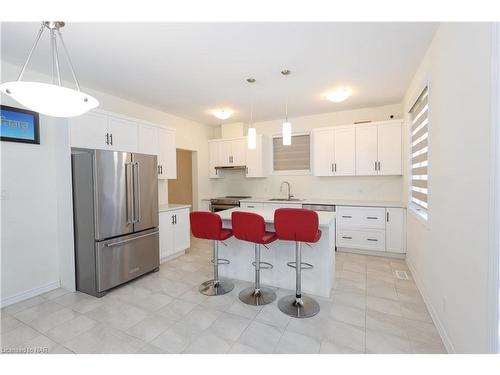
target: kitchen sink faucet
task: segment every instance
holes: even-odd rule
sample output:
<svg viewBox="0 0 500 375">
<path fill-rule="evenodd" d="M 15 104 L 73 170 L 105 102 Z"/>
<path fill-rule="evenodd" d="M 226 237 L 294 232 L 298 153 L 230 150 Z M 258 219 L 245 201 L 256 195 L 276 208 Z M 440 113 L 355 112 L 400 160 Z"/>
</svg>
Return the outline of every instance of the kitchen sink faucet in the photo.
<svg viewBox="0 0 500 375">
<path fill-rule="evenodd" d="M 292 200 L 290 199 L 294 196 L 291 194 L 291 190 L 290 183 L 286 181 L 283 181 L 280 186 L 280 192 L 282 192 L 283 186 L 285 183 L 288 187 L 288 195 L 287 200 Z"/>
</svg>

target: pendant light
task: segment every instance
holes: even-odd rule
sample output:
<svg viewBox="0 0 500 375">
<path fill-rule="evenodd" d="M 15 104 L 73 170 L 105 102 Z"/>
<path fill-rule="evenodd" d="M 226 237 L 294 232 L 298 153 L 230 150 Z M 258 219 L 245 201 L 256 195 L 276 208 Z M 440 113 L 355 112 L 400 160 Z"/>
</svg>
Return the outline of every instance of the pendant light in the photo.
<svg viewBox="0 0 500 375">
<path fill-rule="evenodd" d="M 248 131 L 247 137 L 248 149 L 256 149 L 256 129 L 253 125 L 253 95 L 251 95 L 251 99 L 250 116 Z M 255 83 L 257 81 L 253 78 L 248 78 L 246 81 L 251 84 Z"/>
<path fill-rule="evenodd" d="M 285 122 L 283 122 L 282 129 L 282 133 L 283 145 L 291 145 L 291 141 L 292 129 L 291 124 L 288 120 L 288 92 L 287 95 L 285 107 Z M 287 76 L 291 74 L 291 71 L 287 69 L 281 71 L 281 74 L 286 77 Z"/>
<path fill-rule="evenodd" d="M 98 106 L 99 102 L 93 97 L 80 91 L 80 87 L 72 64 L 59 28 L 64 27 L 65 23 L 60 21 L 50 22 L 42 22 L 42 23 L 32 47 L 16 81 L 7 82 L 0 85 L 0 91 L 5 94 L 11 97 L 19 103 L 27 108 L 45 115 L 57 117 L 69 117 L 78 116 Z M 52 53 L 52 76 L 53 80 L 52 84 L 46 83 L 27 81 L 21 80 L 30 61 L 33 53 L 45 29 L 49 29 Z M 58 36 L 74 81 L 76 86 L 76 90 L 62 86 L 58 53 L 57 37 Z"/>
</svg>

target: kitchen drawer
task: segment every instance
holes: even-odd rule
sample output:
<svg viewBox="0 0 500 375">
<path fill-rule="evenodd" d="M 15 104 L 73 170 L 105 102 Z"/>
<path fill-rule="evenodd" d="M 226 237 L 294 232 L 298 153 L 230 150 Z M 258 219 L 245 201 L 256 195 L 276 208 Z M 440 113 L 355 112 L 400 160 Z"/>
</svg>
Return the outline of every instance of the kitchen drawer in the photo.
<svg viewBox="0 0 500 375">
<path fill-rule="evenodd" d="M 243 208 L 253 208 L 262 209 L 264 205 L 262 202 L 240 202 L 240 207 Z"/>
<path fill-rule="evenodd" d="M 337 247 L 343 247 L 379 251 L 385 251 L 385 230 L 364 230 L 342 229 L 338 229 L 336 243 Z"/>
<path fill-rule="evenodd" d="M 375 207 L 353 207 L 341 206 L 337 208 L 337 215 L 336 217 L 338 228 L 381 229 L 385 230 L 385 208 Z"/>
</svg>

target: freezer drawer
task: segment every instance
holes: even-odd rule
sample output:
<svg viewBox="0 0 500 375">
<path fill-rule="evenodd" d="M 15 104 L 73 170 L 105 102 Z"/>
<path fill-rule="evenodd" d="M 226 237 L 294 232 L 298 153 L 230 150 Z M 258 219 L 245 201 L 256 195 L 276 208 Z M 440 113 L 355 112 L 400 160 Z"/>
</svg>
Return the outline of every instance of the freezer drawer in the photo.
<svg viewBox="0 0 500 375">
<path fill-rule="evenodd" d="M 145 231 L 134 234 L 96 243 L 96 257 L 97 291 L 102 292 L 153 270 L 159 266 L 159 233 L 157 228 L 152 230 Z"/>
</svg>

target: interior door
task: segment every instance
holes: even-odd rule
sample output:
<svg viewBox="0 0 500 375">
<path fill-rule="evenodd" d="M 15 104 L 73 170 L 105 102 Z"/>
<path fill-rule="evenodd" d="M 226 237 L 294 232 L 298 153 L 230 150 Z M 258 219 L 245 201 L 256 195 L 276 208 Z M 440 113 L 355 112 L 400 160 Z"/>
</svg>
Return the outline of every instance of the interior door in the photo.
<svg viewBox="0 0 500 375">
<path fill-rule="evenodd" d="M 129 182 L 131 170 L 131 154 L 125 152 L 107 151 L 95 150 L 94 181 L 95 187 L 94 191 L 95 209 L 95 224 L 96 240 L 101 240 L 134 232 L 133 231 L 131 201 L 131 194 Z"/>
<path fill-rule="evenodd" d="M 360 126 L 355 129 L 356 145 L 356 175 L 376 175 L 377 173 L 376 167 L 377 157 L 377 125 L 371 126 Z"/>
<path fill-rule="evenodd" d="M 322 130 L 320 131 L 315 131 L 313 135 L 313 172 L 315 176 L 330 176 L 334 175 L 334 130 Z"/>
<path fill-rule="evenodd" d="M 387 124 L 382 124 L 378 126 L 378 150 L 379 170 L 378 174 L 383 175 L 402 175 L 402 134 L 401 123 L 389 123 Z"/>
<path fill-rule="evenodd" d="M 158 205 L 158 189 L 157 166 L 157 157 L 153 155 L 139 154 L 132 154 L 134 197 L 134 231 L 139 231 L 151 228 L 157 227 L 159 210 Z"/>
<path fill-rule="evenodd" d="M 356 157 L 355 152 L 356 148 L 355 128 L 347 128 L 345 129 L 336 129 L 334 132 L 334 148 L 333 146 L 334 153 L 335 175 L 340 176 L 350 176 L 356 174 Z"/>
</svg>

